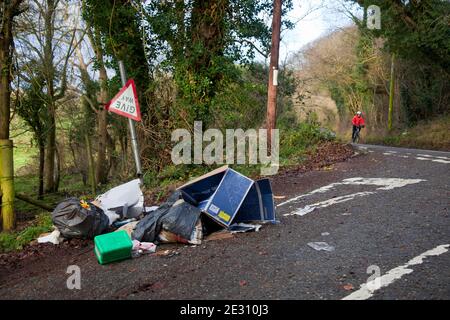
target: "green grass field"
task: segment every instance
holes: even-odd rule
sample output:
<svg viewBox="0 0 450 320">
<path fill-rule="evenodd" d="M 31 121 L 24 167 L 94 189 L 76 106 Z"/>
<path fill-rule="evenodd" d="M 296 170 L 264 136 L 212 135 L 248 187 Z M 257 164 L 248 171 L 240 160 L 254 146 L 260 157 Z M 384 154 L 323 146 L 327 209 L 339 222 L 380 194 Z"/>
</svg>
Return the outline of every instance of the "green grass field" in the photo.
<svg viewBox="0 0 450 320">
<path fill-rule="evenodd" d="M 33 140 L 33 136 L 32 132 L 28 131 L 23 122 L 15 118 L 14 118 L 11 124 L 11 138 L 14 144 L 14 171 L 16 175 L 20 172 L 26 167 L 32 165 L 37 159 L 38 154 L 38 150 L 35 145 Z"/>
</svg>

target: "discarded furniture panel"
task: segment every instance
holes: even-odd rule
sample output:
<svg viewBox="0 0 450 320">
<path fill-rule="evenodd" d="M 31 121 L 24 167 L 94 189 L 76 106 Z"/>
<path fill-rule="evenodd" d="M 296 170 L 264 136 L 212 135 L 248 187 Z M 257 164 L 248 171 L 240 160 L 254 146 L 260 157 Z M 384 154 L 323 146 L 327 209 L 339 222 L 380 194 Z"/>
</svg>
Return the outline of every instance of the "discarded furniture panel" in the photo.
<svg viewBox="0 0 450 320">
<path fill-rule="evenodd" d="M 198 208 L 215 220 L 218 223 L 227 228 L 234 223 L 249 221 L 262 221 L 275 222 L 275 210 L 272 191 L 270 181 L 266 179 L 255 181 L 226 166 L 224 166 L 198 178 L 184 185 L 178 189 L 187 193 L 199 203 Z"/>
</svg>

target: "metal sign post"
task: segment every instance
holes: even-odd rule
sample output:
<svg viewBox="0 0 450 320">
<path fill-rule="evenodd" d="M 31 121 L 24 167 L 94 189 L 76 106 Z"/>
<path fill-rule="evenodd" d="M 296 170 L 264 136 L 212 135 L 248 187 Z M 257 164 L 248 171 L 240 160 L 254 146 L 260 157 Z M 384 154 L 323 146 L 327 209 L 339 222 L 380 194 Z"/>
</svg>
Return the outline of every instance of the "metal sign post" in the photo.
<svg viewBox="0 0 450 320">
<path fill-rule="evenodd" d="M 143 184 L 143 180 L 142 169 L 139 152 L 139 148 L 136 133 L 135 125 L 134 120 L 128 118 L 128 121 L 130 129 L 132 146 L 133 153 L 136 165 L 137 175 L 140 180 L 141 180 L 141 184 Z M 119 61 L 119 69 L 123 86 L 125 86 L 127 82 L 127 77 L 123 61 Z"/>
</svg>

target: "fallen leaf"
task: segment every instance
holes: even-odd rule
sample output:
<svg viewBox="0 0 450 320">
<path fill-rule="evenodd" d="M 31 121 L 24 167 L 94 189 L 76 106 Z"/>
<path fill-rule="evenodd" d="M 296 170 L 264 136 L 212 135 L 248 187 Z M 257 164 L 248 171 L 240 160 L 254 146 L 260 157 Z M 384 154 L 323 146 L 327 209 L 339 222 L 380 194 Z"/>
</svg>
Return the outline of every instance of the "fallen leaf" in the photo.
<svg viewBox="0 0 450 320">
<path fill-rule="evenodd" d="M 348 285 L 344 285 L 343 288 L 344 290 L 349 291 L 353 290 L 354 288 L 355 287 L 351 284 L 346 284 Z"/>
</svg>

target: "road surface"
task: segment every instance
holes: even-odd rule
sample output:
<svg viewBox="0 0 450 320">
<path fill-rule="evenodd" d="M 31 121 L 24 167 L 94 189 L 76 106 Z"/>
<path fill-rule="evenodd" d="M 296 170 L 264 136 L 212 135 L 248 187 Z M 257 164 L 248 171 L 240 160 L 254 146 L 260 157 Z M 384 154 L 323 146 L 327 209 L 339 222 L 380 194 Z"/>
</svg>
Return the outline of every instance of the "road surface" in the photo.
<svg viewBox="0 0 450 320">
<path fill-rule="evenodd" d="M 0 271 L 0 299 L 324 299 L 450 299 L 450 153 L 374 146 L 358 146 L 362 154 L 322 170 L 301 174 L 290 172 L 274 177 L 272 183 L 277 200 L 277 214 L 280 224 L 266 225 L 257 233 L 240 234 L 231 239 L 206 242 L 200 246 L 167 246 L 177 249 L 178 254 L 171 256 L 146 256 L 105 266 L 97 265 L 91 245 L 63 254 L 56 260 L 47 255 L 28 263 L 26 259 L 14 270 Z M 69 276 L 66 269 L 71 265 L 79 266 L 81 275 L 81 289 L 68 290 L 67 283 Z M 331 251 L 317 251 L 309 245 L 315 242 L 324 242 Z"/>
</svg>

